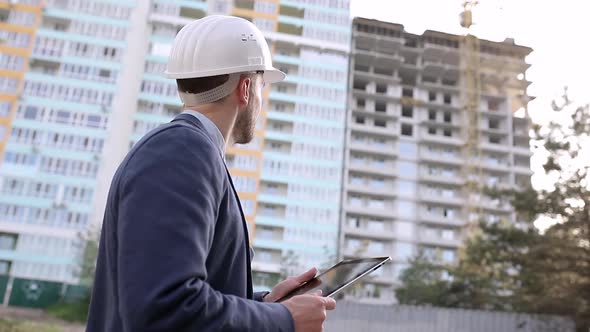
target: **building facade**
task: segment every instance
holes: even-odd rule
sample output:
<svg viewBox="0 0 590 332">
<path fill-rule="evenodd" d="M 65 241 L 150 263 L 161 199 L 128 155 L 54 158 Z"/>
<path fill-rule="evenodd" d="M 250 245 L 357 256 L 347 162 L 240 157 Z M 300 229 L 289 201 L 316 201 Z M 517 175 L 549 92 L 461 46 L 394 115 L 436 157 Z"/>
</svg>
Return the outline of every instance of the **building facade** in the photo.
<svg viewBox="0 0 590 332">
<path fill-rule="evenodd" d="M 0 275 L 66 283 L 78 282 L 83 234 L 90 228 L 96 231 L 101 223 L 111 178 L 118 165 L 133 144 L 150 130 L 172 119 L 182 108 L 174 81 L 163 77 L 168 54 L 175 35 L 185 24 L 209 14 L 226 14 L 244 17 L 262 29 L 271 47 L 275 65 L 288 74 L 288 80 L 265 89 L 263 107 L 253 143 L 228 149 L 226 159 L 242 201 L 256 253 L 254 264 L 256 288 L 269 288 L 278 277 L 288 255 L 294 266 L 319 265 L 325 255 L 336 256 L 338 237 L 348 59 L 350 32 L 348 0 L 202 0 L 15 0 L 0 2 L 0 32 L 6 42 L 1 45 L 0 148 Z"/>
<path fill-rule="evenodd" d="M 360 18 L 354 18 L 349 74 L 349 91 L 341 221 L 340 258 L 388 255 L 394 262 L 377 271 L 372 278 L 355 289 L 350 295 L 371 302 L 395 302 L 393 290 L 403 269 L 407 267 L 407 260 L 421 251 L 428 257 L 444 262 L 453 262 L 457 257 L 457 249 L 471 225 L 481 217 L 493 222 L 502 220 L 515 221 L 515 216 L 508 202 L 494 200 L 482 194 L 466 192 L 465 164 L 472 156 L 465 156 L 467 118 L 463 106 L 464 87 L 461 83 L 461 37 L 429 30 L 420 35 L 408 34 L 401 25 Z M 525 72 L 529 66 L 524 59 L 532 50 L 507 40 L 500 43 L 481 40 L 478 54 L 480 81 L 477 133 L 477 177 L 473 179 L 481 186 L 514 188 L 530 184 L 529 120 L 526 105 L 530 99 L 526 91 L 528 84 Z M 466 202 L 475 196 L 474 208 L 467 209 Z"/>
<path fill-rule="evenodd" d="M 295 274 L 311 266 L 325 267 L 338 258 L 389 255 L 395 259 L 371 280 L 355 290 L 353 297 L 392 303 L 397 278 L 409 258 L 420 250 L 434 259 L 453 261 L 470 220 L 464 207 L 464 130 L 466 123 L 461 107 L 459 37 L 430 30 L 421 35 L 408 34 L 401 25 L 362 19 L 349 23 L 349 0 L 17 0 L 0 2 L 0 223 L 0 275 L 11 276 L 0 280 L 0 304 L 7 279 L 18 278 L 63 283 L 78 283 L 84 232 L 100 227 L 112 174 L 131 146 L 148 131 L 168 121 L 182 110 L 174 81 L 162 77 L 172 41 L 182 25 L 212 13 L 241 16 L 259 26 L 270 44 L 275 66 L 288 74 L 286 81 L 265 88 L 263 108 L 252 143 L 229 148 L 225 158 L 241 198 L 255 252 L 253 265 L 255 289 L 269 289 L 285 274 Z M 532 50 L 509 42 L 499 43 L 481 41 L 480 63 L 481 85 L 479 119 L 480 183 L 512 187 L 530 182 L 526 81 L 524 57 Z M 508 204 L 477 196 L 478 213 L 492 220 L 515 219 Z"/>
</svg>

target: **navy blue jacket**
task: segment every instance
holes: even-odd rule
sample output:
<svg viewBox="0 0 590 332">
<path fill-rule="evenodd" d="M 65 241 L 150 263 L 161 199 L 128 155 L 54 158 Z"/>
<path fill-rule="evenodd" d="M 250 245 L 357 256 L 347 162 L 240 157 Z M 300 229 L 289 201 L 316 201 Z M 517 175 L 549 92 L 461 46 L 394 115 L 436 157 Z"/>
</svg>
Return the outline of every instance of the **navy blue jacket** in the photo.
<svg viewBox="0 0 590 332">
<path fill-rule="evenodd" d="M 188 114 L 181 114 L 173 121 L 151 132 L 136 144 L 119 167 L 112 181 L 105 212 L 100 242 L 96 273 L 86 332 L 217 331 L 294 331 L 291 313 L 281 304 L 255 301 L 252 289 L 249 244 L 245 218 L 221 153 L 199 120 Z"/>
</svg>

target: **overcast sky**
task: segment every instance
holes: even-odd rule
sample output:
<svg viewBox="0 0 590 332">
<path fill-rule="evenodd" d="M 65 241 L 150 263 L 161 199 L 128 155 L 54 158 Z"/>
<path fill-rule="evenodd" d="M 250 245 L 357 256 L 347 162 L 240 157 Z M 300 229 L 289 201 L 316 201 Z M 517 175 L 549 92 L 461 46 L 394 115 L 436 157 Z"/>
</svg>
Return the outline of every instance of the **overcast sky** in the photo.
<svg viewBox="0 0 590 332">
<path fill-rule="evenodd" d="M 541 0 L 480 0 L 474 15 L 474 32 L 478 37 L 495 41 L 502 41 L 507 37 L 514 38 L 517 44 L 528 46 L 534 49 L 533 53 L 527 57 L 527 62 L 533 65 L 527 72 L 527 78 L 534 83 L 529 87 L 529 94 L 538 97 L 530 106 L 531 115 L 535 118 L 542 117 L 548 108 L 548 104 L 553 97 L 561 93 L 564 85 L 568 85 L 572 99 L 581 102 L 590 102 L 590 89 L 587 85 L 590 77 L 590 1 L 578 0 L 545 1 Z M 359 16 L 402 24 L 408 32 L 420 34 L 427 29 L 459 34 L 463 32 L 459 24 L 459 15 L 462 10 L 462 1 L 458 0 L 351 0 L 351 16 Z"/>
<path fill-rule="evenodd" d="M 590 0 L 565 0 L 555 1 L 533 0 L 480 0 L 474 12 L 474 26 L 473 33 L 480 38 L 496 41 L 502 41 L 506 38 L 513 38 L 517 44 L 528 46 L 535 50 L 525 60 L 533 66 L 527 72 L 527 79 L 533 83 L 528 90 L 529 95 L 538 97 L 529 106 L 529 112 L 534 122 L 545 122 L 551 119 L 549 103 L 563 92 L 563 87 L 567 85 L 570 97 L 575 103 L 585 104 L 590 102 L 590 7 Z M 462 34 L 463 30 L 459 24 L 459 15 L 462 10 L 462 0 L 351 0 L 351 17 L 358 16 L 402 24 L 408 32 L 420 34 L 427 29 L 457 34 Z M 548 188 L 550 182 L 538 172 L 533 177 L 532 181 L 535 186 Z M 532 170 L 539 170 L 544 158 L 536 154 L 532 159 Z M 542 221 L 536 225 L 543 228 L 549 223 Z"/>
</svg>

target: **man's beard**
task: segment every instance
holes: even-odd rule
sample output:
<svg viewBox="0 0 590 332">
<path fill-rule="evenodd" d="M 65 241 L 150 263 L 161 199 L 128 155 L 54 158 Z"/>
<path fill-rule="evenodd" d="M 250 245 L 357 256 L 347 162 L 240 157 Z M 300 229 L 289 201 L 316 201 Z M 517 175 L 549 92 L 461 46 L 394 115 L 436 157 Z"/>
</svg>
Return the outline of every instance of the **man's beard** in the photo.
<svg viewBox="0 0 590 332">
<path fill-rule="evenodd" d="M 256 98 L 251 98 L 249 102 L 244 111 L 239 113 L 234 126 L 233 133 L 234 142 L 238 144 L 246 144 L 253 140 L 256 121 L 254 117 L 255 109 L 260 106 L 256 104 L 254 100 Z"/>
</svg>

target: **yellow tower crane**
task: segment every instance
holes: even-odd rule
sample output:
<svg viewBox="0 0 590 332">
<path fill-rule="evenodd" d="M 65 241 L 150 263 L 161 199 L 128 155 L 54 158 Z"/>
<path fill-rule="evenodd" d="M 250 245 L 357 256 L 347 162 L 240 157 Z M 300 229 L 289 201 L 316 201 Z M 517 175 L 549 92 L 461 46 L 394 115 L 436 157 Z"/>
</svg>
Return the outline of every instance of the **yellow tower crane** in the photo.
<svg viewBox="0 0 590 332">
<path fill-rule="evenodd" d="M 465 181 L 464 190 L 464 196 L 466 200 L 465 209 L 465 219 L 467 223 L 467 230 L 470 230 L 472 226 L 477 224 L 481 210 L 479 202 L 481 195 L 481 154 L 479 142 L 480 122 L 479 110 L 481 86 L 480 71 L 480 43 L 478 38 L 470 33 L 473 22 L 473 9 L 479 1 L 468 1 L 463 2 L 463 11 L 461 15 L 461 26 L 467 30 L 461 39 L 460 48 L 460 79 L 462 110 L 464 122 L 464 146 L 463 151 L 464 161 L 463 176 Z"/>
</svg>

